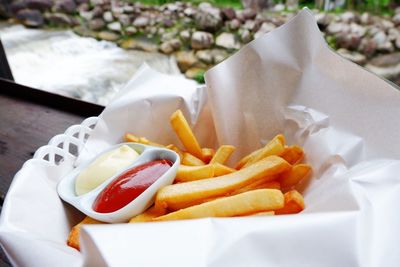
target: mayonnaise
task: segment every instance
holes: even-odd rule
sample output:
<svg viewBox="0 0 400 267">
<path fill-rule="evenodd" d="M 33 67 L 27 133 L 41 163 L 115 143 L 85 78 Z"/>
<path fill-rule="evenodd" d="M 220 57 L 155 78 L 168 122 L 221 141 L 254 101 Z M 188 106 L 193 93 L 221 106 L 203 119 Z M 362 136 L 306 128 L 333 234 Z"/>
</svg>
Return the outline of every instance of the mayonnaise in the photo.
<svg viewBox="0 0 400 267">
<path fill-rule="evenodd" d="M 75 191 L 76 195 L 82 195 L 94 189 L 103 182 L 117 173 L 117 172 L 133 163 L 137 159 L 139 155 L 135 150 L 130 147 L 126 145 L 122 145 L 122 146 L 103 155 L 98 158 L 84 170 L 80 173 L 76 179 L 75 184 Z"/>
</svg>

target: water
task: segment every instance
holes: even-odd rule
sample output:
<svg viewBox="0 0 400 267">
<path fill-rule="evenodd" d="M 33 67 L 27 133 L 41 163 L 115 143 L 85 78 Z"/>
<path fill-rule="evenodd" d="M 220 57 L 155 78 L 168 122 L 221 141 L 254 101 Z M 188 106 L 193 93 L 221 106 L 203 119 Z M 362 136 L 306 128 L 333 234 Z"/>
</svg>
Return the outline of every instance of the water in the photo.
<svg viewBox="0 0 400 267">
<path fill-rule="evenodd" d="M 97 41 L 96 39 L 78 36 L 71 31 L 55 31 L 28 29 L 20 25 L 0 25 L 0 34 L 14 78 L 17 83 L 44 90 L 77 98 L 96 103 L 106 105 L 133 75 L 143 62 L 147 62 L 152 67 L 161 72 L 180 75 L 175 58 L 156 53 L 123 50 L 113 43 L 104 41 Z"/>
</svg>

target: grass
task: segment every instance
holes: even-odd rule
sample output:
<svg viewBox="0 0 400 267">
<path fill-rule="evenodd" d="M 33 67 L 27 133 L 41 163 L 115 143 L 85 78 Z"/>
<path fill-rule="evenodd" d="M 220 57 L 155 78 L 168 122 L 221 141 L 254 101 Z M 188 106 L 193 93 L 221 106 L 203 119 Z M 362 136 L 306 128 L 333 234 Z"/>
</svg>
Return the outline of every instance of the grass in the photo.
<svg viewBox="0 0 400 267">
<path fill-rule="evenodd" d="M 208 2 L 214 5 L 222 7 L 231 7 L 237 9 L 241 9 L 242 7 L 240 0 L 184 0 L 181 2 L 190 2 L 193 4 L 197 5 L 201 3 L 202 2 Z M 163 5 L 163 4 L 176 2 L 176 0 L 143 0 L 137 1 L 133 0 L 129 0 L 127 1 L 134 2 L 140 2 L 147 5 Z"/>
</svg>

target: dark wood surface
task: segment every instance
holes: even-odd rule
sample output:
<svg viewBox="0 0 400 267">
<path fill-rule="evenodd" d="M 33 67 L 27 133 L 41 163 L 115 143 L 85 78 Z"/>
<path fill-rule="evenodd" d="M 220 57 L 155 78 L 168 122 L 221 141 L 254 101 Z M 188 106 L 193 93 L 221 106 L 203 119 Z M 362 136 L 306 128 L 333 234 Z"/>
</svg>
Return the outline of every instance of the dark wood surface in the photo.
<svg viewBox="0 0 400 267">
<path fill-rule="evenodd" d="M 0 204 L 2 204 L 10 184 L 15 174 L 22 166 L 24 162 L 32 157 L 34 152 L 40 147 L 47 144 L 54 135 L 62 133 L 70 126 L 74 124 L 78 124 L 87 117 L 97 115 L 102 111 L 103 107 L 64 97 L 43 92 L 25 87 L 0 79 Z M 0 266 L 10 266 L 2 250 L 0 256 Z"/>
</svg>

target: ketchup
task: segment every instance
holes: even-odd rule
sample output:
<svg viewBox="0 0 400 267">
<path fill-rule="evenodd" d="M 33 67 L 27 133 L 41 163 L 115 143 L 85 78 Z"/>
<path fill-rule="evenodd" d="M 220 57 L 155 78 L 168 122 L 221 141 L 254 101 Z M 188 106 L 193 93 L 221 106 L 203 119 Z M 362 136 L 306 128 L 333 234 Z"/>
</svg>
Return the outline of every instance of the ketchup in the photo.
<svg viewBox="0 0 400 267">
<path fill-rule="evenodd" d="M 163 159 L 161 160 L 155 160 L 132 168 L 119 176 L 106 187 L 97 197 L 93 205 L 93 209 L 97 212 L 102 213 L 106 213 L 113 212 L 125 206 L 135 199 L 165 173 L 172 165 L 171 161 Z"/>
</svg>

